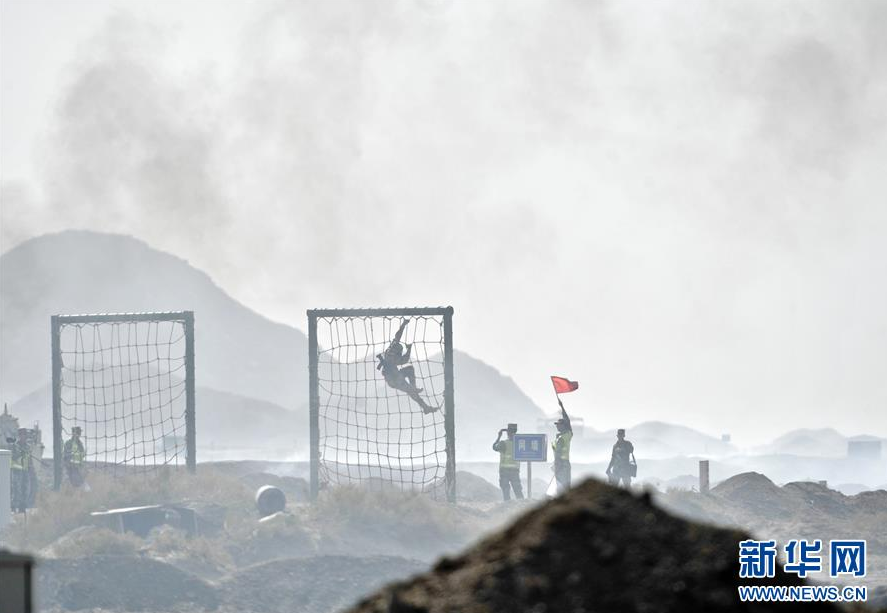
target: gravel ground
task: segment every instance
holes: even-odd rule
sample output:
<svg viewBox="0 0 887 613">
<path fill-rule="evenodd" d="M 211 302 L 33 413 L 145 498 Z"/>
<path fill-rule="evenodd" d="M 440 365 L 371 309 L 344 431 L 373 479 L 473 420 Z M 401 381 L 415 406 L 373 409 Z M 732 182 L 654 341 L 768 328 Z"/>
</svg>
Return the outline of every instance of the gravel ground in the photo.
<svg viewBox="0 0 887 613">
<path fill-rule="evenodd" d="M 36 577 L 38 610 L 46 613 L 74 611 L 152 612 L 199 613 L 213 611 L 220 613 L 331 613 L 353 604 L 362 596 L 393 580 L 401 580 L 427 569 L 427 564 L 399 557 L 377 556 L 364 558 L 341 556 L 320 556 L 307 558 L 275 560 L 243 569 L 217 582 L 206 581 L 169 564 L 145 557 L 129 556 L 91 556 L 87 558 L 46 560 L 40 563 Z"/>
</svg>

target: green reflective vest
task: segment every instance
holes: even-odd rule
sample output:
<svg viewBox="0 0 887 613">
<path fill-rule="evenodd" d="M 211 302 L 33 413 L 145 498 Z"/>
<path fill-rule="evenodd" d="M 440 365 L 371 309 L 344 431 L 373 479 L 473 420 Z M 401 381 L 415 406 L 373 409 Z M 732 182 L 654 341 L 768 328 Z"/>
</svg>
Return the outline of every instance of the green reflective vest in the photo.
<svg viewBox="0 0 887 613">
<path fill-rule="evenodd" d="M 514 458 L 514 449 L 512 440 L 505 440 L 498 443 L 498 450 L 500 455 L 499 464 L 500 469 L 519 469 L 519 463 Z"/>
<path fill-rule="evenodd" d="M 565 462 L 569 462 L 571 441 L 573 435 L 572 432 L 557 433 L 556 439 L 552 446 L 554 453 L 555 461 Z"/>
<path fill-rule="evenodd" d="M 79 465 L 83 463 L 85 454 L 85 449 L 82 440 L 75 440 L 72 438 L 65 442 L 64 453 L 64 457 L 69 464 Z"/>
</svg>

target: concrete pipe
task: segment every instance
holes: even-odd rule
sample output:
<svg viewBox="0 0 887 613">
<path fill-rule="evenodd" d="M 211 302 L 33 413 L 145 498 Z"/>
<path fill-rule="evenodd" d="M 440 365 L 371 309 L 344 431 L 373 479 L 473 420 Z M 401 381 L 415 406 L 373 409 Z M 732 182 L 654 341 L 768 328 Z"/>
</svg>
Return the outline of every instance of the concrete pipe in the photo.
<svg viewBox="0 0 887 613">
<path fill-rule="evenodd" d="M 274 486 L 268 485 L 264 485 L 257 490 L 256 497 L 256 504 L 260 517 L 265 517 L 284 510 L 286 506 L 286 497 L 282 490 Z"/>
</svg>

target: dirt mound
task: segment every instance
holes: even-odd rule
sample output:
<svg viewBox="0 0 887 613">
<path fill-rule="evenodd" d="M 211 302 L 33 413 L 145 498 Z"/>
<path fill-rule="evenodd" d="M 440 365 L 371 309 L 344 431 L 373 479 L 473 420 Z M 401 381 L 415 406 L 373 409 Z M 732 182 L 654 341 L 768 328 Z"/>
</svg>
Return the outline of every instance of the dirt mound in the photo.
<svg viewBox="0 0 887 613">
<path fill-rule="evenodd" d="M 267 518 L 256 526 L 248 536 L 239 538 L 236 543 L 230 544 L 229 549 L 240 566 L 247 566 L 272 560 L 315 555 L 317 548 L 316 538 L 307 527 L 299 515 L 288 513 L 279 513 Z"/>
<path fill-rule="evenodd" d="M 168 564 L 148 558 L 127 556 L 90 556 L 72 559 L 41 560 L 37 567 L 35 584 L 38 610 L 78 610 L 104 609 L 116 611 L 145 611 L 210 610 L 218 607 L 219 599 L 214 588 L 210 584 Z"/>
<path fill-rule="evenodd" d="M 242 569 L 218 582 L 205 581 L 173 565 L 147 557 L 123 556 L 91 556 L 83 558 L 42 560 L 38 566 L 35 585 L 38 610 L 50 612 L 93 610 L 157 613 L 188 613 L 216 611 L 220 613 L 329 613 L 353 604 L 357 599 L 391 581 L 400 580 L 427 569 L 428 564 L 400 557 L 378 556 L 362 558 L 346 556 L 324 556 L 276 560 Z"/>
<path fill-rule="evenodd" d="M 142 546 L 142 539 L 130 534 L 120 534 L 107 529 L 94 526 L 81 526 L 64 535 L 38 553 L 41 558 L 73 558 L 88 555 L 135 555 Z"/>
<path fill-rule="evenodd" d="M 499 488 L 485 479 L 472 473 L 465 471 L 457 471 L 456 475 L 457 489 L 457 499 L 461 502 L 475 502 L 479 503 L 494 502 L 498 502 L 503 498 Z"/>
<path fill-rule="evenodd" d="M 799 500 L 789 492 L 784 491 L 764 475 L 754 472 L 739 474 L 729 478 L 719 484 L 711 490 L 712 494 L 730 502 L 735 509 L 758 515 L 766 515 L 773 516 L 786 513 L 793 513 L 801 506 Z"/>
<path fill-rule="evenodd" d="M 339 610 L 354 603 L 357 599 L 389 582 L 407 577 L 427 569 L 424 563 L 399 557 L 379 556 L 360 558 L 341 556 L 320 556 L 309 558 L 278 560 L 254 566 L 239 572 L 221 584 L 225 600 L 224 610 L 270 613 L 326 613 Z"/>
<path fill-rule="evenodd" d="M 864 511 L 882 511 L 887 509 L 887 490 L 878 490 L 861 492 L 853 496 L 849 497 L 849 499 L 854 508 Z"/>
<path fill-rule="evenodd" d="M 851 508 L 847 501 L 847 497 L 838 491 L 816 482 L 791 482 L 782 487 L 783 491 L 796 497 L 803 505 L 834 517 L 844 517 L 850 514 Z"/>
<path fill-rule="evenodd" d="M 409 582 L 392 585 L 358 604 L 351 612 L 407 612 L 411 613 L 457 611 L 482 613 L 497 611 L 567 612 L 572 611 L 736 611 L 801 610 L 801 606 L 769 606 L 763 602 L 749 608 L 738 601 L 738 542 L 747 536 L 741 532 L 704 526 L 678 519 L 653 506 L 648 495 L 641 498 L 590 479 L 563 496 L 523 515 L 506 530 L 481 542 L 459 558 L 441 560 L 433 570 Z M 784 585 L 798 584 L 798 578 L 780 573 L 769 584 Z M 832 606 L 804 603 L 804 611 L 835 611 Z"/>
</svg>

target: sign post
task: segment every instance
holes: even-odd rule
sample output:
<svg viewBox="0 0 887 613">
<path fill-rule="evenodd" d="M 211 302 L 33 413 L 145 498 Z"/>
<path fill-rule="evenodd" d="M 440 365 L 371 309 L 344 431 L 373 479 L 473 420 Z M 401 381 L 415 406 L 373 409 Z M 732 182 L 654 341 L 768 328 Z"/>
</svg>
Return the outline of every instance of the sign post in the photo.
<svg viewBox="0 0 887 613">
<path fill-rule="evenodd" d="M 699 460 L 699 492 L 703 494 L 707 494 L 710 488 L 709 473 L 709 460 Z"/>
<path fill-rule="evenodd" d="M 527 498 L 532 500 L 532 462 L 527 461 Z"/>
<path fill-rule="evenodd" d="M 516 462 L 527 462 L 527 498 L 532 499 L 532 462 L 547 462 L 547 435 L 543 434 L 521 434 L 519 433 L 514 435 L 514 458 Z"/>
</svg>

